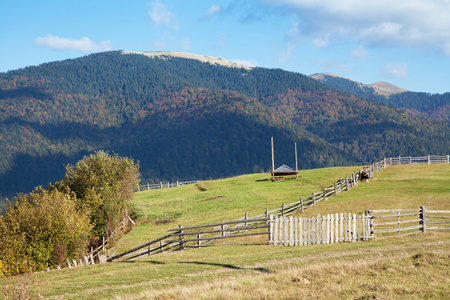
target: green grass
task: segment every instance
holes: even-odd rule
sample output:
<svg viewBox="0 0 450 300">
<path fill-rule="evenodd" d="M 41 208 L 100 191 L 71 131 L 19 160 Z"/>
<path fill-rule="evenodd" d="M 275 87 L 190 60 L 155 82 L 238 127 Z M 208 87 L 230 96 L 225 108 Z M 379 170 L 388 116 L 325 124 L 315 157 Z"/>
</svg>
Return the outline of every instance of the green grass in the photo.
<svg viewBox="0 0 450 300">
<path fill-rule="evenodd" d="M 72 299 L 97 299 L 101 298 L 124 299 L 154 298 L 158 299 L 259 298 L 265 299 L 307 297 L 351 299 L 380 298 L 443 298 L 450 293 L 450 262 L 448 252 L 450 244 L 450 233 L 432 233 L 425 235 L 383 238 L 365 242 L 321 245 L 298 247 L 256 246 L 224 246 L 165 253 L 142 258 L 131 262 L 122 262 L 32 274 L 29 278 L 28 291 L 34 296 L 40 294 L 46 297 Z M 349 176 L 356 167 L 307 170 L 301 172 L 301 179 L 292 181 L 270 182 L 268 174 L 254 174 L 224 180 L 203 182 L 201 186 L 192 185 L 169 189 L 147 191 L 136 194 L 133 204 L 138 214 L 140 223 L 129 233 L 121 239 L 111 251 L 124 251 L 166 234 L 168 228 L 177 228 L 179 223 L 187 226 L 241 218 L 247 210 L 250 216 L 260 214 L 269 209 L 281 206 L 282 202 L 290 203 L 330 185 L 341 176 Z M 422 205 L 432 209 L 450 209 L 450 165 L 413 165 L 409 166 L 392 166 L 376 174 L 375 178 L 368 183 L 362 182 L 350 191 L 341 193 L 305 211 L 304 216 L 342 212 L 358 213 L 367 209 L 416 208 Z M 12 279 L 27 281 L 26 276 Z"/>
</svg>

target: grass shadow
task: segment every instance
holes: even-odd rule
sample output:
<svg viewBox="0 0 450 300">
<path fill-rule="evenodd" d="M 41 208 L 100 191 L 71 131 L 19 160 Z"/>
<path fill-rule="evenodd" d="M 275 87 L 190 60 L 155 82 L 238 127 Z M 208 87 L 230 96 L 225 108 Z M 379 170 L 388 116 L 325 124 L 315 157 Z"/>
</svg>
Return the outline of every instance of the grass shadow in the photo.
<svg viewBox="0 0 450 300">
<path fill-rule="evenodd" d="M 181 262 L 179 263 L 185 264 L 189 264 L 208 265 L 222 267 L 231 269 L 236 270 L 251 270 L 258 271 L 262 273 L 273 274 L 277 273 L 276 271 L 265 268 L 245 268 L 237 266 L 230 264 L 225 264 L 213 263 L 194 261 L 190 261 L 192 262 Z"/>
</svg>

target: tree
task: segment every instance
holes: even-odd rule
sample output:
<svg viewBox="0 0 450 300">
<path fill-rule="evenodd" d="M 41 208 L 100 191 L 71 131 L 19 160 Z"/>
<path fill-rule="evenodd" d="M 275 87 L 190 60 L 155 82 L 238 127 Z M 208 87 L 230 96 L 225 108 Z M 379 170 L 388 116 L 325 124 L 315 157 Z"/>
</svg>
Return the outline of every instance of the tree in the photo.
<svg viewBox="0 0 450 300">
<path fill-rule="evenodd" d="M 69 164 L 66 168 L 66 173 L 62 183 L 76 194 L 78 204 L 82 209 L 90 211 L 91 222 L 94 226 L 93 231 L 94 235 L 98 237 L 104 236 L 111 232 L 121 219 L 123 214 L 127 213 L 129 202 L 133 195 L 135 188 L 139 183 L 139 165 L 134 163 L 132 159 L 116 155 L 112 156 L 102 150 L 85 157 L 74 166 Z"/>
<path fill-rule="evenodd" d="M 32 270 L 36 271 L 43 270 L 47 267 L 54 267 L 67 258 L 71 260 L 78 258 L 86 252 L 91 230 L 88 211 L 77 208 L 74 193 L 66 193 L 56 190 L 49 191 L 38 187 L 31 193 L 17 197 L 15 203 L 9 203 L 6 212 L 0 216 L 0 260 L 3 274 L 10 275 L 17 274 Z"/>
</svg>

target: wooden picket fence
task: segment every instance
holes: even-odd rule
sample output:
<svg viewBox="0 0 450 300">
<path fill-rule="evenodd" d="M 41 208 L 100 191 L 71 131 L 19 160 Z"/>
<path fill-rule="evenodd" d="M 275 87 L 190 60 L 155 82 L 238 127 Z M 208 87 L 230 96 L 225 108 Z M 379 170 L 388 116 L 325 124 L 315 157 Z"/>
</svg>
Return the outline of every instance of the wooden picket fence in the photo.
<svg viewBox="0 0 450 300">
<path fill-rule="evenodd" d="M 270 218 L 270 234 L 269 243 L 276 245 L 289 246 L 302 246 L 311 245 L 361 241 L 372 237 L 370 230 L 370 220 L 366 214 L 359 215 L 347 213 L 320 215 L 316 217 L 305 218 L 299 217 L 280 217 Z"/>
<path fill-rule="evenodd" d="M 243 218 L 232 221 L 185 227 L 181 225 L 177 228 L 170 230 L 168 234 L 137 247 L 119 254 L 114 253 L 107 258 L 108 263 L 120 259 L 127 260 L 143 256 L 182 249 L 212 246 L 214 241 L 236 238 L 240 239 L 240 244 L 246 244 L 241 238 L 253 235 L 268 235 L 268 243 L 276 245 L 309 245 L 342 242 L 352 242 L 366 240 L 382 233 L 380 230 L 393 230 L 390 232 L 398 232 L 398 223 L 386 222 L 391 224 L 377 223 L 377 219 L 386 218 L 379 214 L 384 211 L 369 210 L 362 214 L 336 214 L 324 216 L 319 215 L 315 218 L 290 217 L 316 205 L 319 201 L 323 201 L 342 192 L 347 191 L 357 185 L 361 178 L 361 173 L 354 171 L 350 176 L 336 180 L 332 185 L 306 197 L 299 197 L 299 200 L 288 204 L 282 203 L 281 207 L 272 210 L 268 209 L 262 214 L 249 218 L 247 212 Z M 419 157 L 396 157 L 386 158 L 370 165 L 370 178 L 376 172 L 380 171 L 390 165 L 423 163 L 425 164 L 450 163 L 450 156 L 427 155 Z M 426 224 L 435 224 L 440 226 L 414 228 L 423 231 L 437 229 L 449 230 L 446 222 L 432 221 L 431 214 L 441 211 L 427 211 L 425 219 L 417 221 Z M 444 219 L 450 217 L 438 213 L 435 217 Z M 397 225 L 396 230 L 385 226 Z M 401 214 L 402 218 L 407 216 Z M 151 189 L 150 185 L 146 186 Z"/>
</svg>

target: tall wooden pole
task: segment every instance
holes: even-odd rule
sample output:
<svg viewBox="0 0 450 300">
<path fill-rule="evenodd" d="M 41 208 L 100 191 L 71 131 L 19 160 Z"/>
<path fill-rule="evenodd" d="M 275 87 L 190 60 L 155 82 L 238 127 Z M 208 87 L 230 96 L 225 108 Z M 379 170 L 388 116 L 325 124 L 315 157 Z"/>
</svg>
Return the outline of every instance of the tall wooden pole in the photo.
<svg viewBox="0 0 450 300">
<path fill-rule="evenodd" d="M 298 166 L 297 151 L 297 144 L 295 141 L 295 163 L 296 169 L 295 169 L 297 174 L 296 175 L 296 179 L 298 179 Z"/>
<path fill-rule="evenodd" d="M 273 139 L 273 135 L 271 138 L 271 143 L 272 159 L 272 180 L 274 180 L 274 165 L 275 167 L 274 162 L 274 150 Z"/>
</svg>

